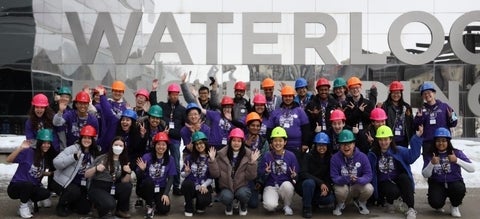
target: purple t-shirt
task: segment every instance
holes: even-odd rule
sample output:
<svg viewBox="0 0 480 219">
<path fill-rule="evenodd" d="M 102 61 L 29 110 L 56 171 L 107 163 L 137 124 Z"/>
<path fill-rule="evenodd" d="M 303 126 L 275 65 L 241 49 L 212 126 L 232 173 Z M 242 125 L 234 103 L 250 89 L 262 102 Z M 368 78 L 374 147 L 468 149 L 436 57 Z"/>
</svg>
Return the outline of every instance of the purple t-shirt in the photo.
<svg viewBox="0 0 480 219">
<path fill-rule="evenodd" d="M 175 162 L 174 158 L 172 156 L 168 157 L 169 161 L 167 165 L 164 164 L 164 158 L 161 158 L 154 161 L 151 153 L 147 153 L 142 157 L 143 161 L 147 164 L 144 174 L 148 177 L 152 179 L 156 186 L 158 185 L 160 188 L 164 188 L 166 185 L 169 176 L 172 176 L 177 175 L 176 169 Z"/>
<path fill-rule="evenodd" d="M 224 145 L 225 145 L 223 141 L 227 139 L 230 131 L 233 127 L 232 123 L 226 119 L 222 117 L 220 112 L 216 111 L 207 110 L 206 116 L 207 120 L 211 121 L 210 131 L 210 135 L 208 137 L 209 145 L 217 146 Z"/>
<path fill-rule="evenodd" d="M 437 182 L 452 182 L 464 180 L 461 173 L 461 167 L 457 163 L 453 163 L 449 162 L 447 152 L 438 153 L 440 160 L 439 164 L 435 164 L 430 178 Z M 460 150 L 454 149 L 454 152 L 457 158 L 469 163 L 472 163 L 467 156 Z M 432 156 L 424 156 L 424 168 L 431 162 Z"/>
<path fill-rule="evenodd" d="M 307 116 L 304 110 L 300 107 L 290 108 L 286 108 L 282 107 L 273 111 L 268 121 L 266 124 L 269 129 L 272 129 L 278 126 L 283 127 L 287 133 L 288 139 L 285 149 L 294 151 L 300 149 L 302 145 L 302 125 L 308 125 L 309 121 Z"/>
<path fill-rule="evenodd" d="M 208 157 L 206 156 L 200 156 L 195 160 L 192 159 L 190 155 L 185 159 L 185 162 L 189 161 L 188 162 L 190 166 L 191 171 L 189 175 L 185 178 L 185 180 L 189 180 L 193 182 L 197 186 L 201 185 L 207 180 L 212 177 L 210 177 L 210 175 L 208 165 Z M 184 169 L 183 167 L 182 172 Z"/>
<path fill-rule="evenodd" d="M 285 150 L 283 155 L 277 155 L 272 151 L 265 154 L 262 160 L 259 164 L 259 169 L 260 175 L 265 174 L 265 170 L 266 164 L 271 164 L 271 171 L 266 180 L 265 185 L 268 186 L 273 186 L 277 185 L 280 186 L 283 182 L 288 181 L 292 181 L 292 170 L 298 174 L 300 170 L 299 164 L 297 160 L 295 155 L 292 151 Z"/>
<path fill-rule="evenodd" d="M 15 173 L 12 178 L 11 183 L 20 182 L 32 182 L 33 184 L 38 186 L 41 185 L 41 179 L 43 178 L 43 174 L 45 167 L 42 161 L 39 167 L 33 165 L 34 155 L 34 149 L 28 148 L 21 151 L 14 160 L 13 163 L 18 163 L 18 167 Z"/>
</svg>

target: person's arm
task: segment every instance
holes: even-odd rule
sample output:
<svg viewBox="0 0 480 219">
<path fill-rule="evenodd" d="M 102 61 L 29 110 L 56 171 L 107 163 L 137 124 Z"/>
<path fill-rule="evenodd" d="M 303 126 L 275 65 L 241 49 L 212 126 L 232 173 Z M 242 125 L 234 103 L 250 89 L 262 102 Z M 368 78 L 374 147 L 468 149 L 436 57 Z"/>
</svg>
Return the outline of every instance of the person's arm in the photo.
<svg viewBox="0 0 480 219">
<path fill-rule="evenodd" d="M 14 150 L 6 159 L 6 162 L 9 163 L 13 163 L 18 155 L 24 150 L 29 148 L 30 146 L 30 142 L 28 140 L 24 140 L 21 145 Z"/>
<path fill-rule="evenodd" d="M 192 93 L 191 93 L 189 88 L 190 88 L 189 84 L 183 81 L 180 86 L 182 91 L 183 96 L 187 104 L 190 103 L 196 103 L 197 101 L 196 102 L 195 98 Z"/>
<path fill-rule="evenodd" d="M 431 162 L 430 162 L 423 168 L 422 173 L 423 177 L 426 178 L 432 177 L 431 176 L 433 172 L 434 166 Z"/>
<path fill-rule="evenodd" d="M 163 196 L 164 195 L 168 196 L 169 192 L 170 192 L 170 188 L 171 188 L 173 184 L 174 177 L 175 176 L 172 175 L 168 176 L 166 186 L 164 192 Z"/>
<path fill-rule="evenodd" d="M 475 168 L 473 164 L 468 162 L 466 162 L 460 159 L 457 159 L 457 164 L 465 170 L 470 173 L 471 173 L 475 172 Z"/>
</svg>

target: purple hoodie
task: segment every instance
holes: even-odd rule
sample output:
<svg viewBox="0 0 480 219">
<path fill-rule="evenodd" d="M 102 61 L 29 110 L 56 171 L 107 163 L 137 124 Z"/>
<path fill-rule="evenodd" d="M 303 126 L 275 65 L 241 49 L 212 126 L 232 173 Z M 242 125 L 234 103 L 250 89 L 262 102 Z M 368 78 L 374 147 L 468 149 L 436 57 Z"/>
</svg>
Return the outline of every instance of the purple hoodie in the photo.
<svg viewBox="0 0 480 219">
<path fill-rule="evenodd" d="M 357 184 L 364 185 L 372 181 L 372 172 L 370 164 L 368 157 L 357 148 L 355 147 L 353 155 L 351 158 L 346 158 L 341 151 L 336 152 L 332 157 L 331 160 L 330 172 L 333 183 L 337 185 L 350 185 Z M 357 176 L 357 180 L 354 184 L 350 179 L 351 174 Z"/>
<path fill-rule="evenodd" d="M 454 119 L 448 117 L 448 110 L 451 110 L 453 113 L 453 109 L 445 103 L 444 103 L 437 99 L 435 105 L 429 105 L 425 102 L 421 110 L 422 112 L 422 116 L 415 116 L 414 121 L 414 125 L 417 129 L 419 125 L 423 125 L 424 127 L 423 137 L 424 141 L 433 141 L 434 135 L 435 130 L 441 127 L 447 128 L 448 129 L 457 125 L 458 120 L 455 115 Z"/>
</svg>

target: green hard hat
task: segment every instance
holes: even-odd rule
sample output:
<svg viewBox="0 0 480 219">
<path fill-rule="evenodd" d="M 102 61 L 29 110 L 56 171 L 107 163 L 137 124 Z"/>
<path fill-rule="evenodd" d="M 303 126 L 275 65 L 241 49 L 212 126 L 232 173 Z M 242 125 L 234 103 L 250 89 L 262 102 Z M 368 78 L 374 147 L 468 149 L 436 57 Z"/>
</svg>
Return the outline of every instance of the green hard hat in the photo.
<svg viewBox="0 0 480 219">
<path fill-rule="evenodd" d="M 196 142 L 200 140 L 207 140 L 207 136 L 202 132 L 201 131 L 197 131 L 193 133 L 192 136 L 192 142 Z"/>
<path fill-rule="evenodd" d="M 158 105 L 155 105 L 151 106 L 148 112 L 148 115 L 155 117 L 157 117 L 162 118 L 163 116 L 163 109 Z"/>
<path fill-rule="evenodd" d="M 59 95 L 66 94 L 72 96 L 72 92 L 70 88 L 63 86 L 65 87 L 60 87 L 57 92 Z"/>
<path fill-rule="evenodd" d="M 342 87 L 346 87 L 347 85 L 347 84 L 344 78 L 340 77 L 339 77 L 335 79 L 333 83 L 333 87 L 335 88 Z"/>
<path fill-rule="evenodd" d="M 277 138 L 275 137 L 287 138 L 287 134 L 285 129 L 281 127 L 277 127 L 272 130 L 270 138 Z"/>
<path fill-rule="evenodd" d="M 347 143 L 355 141 L 355 137 L 352 131 L 345 129 L 343 130 L 342 130 L 338 136 L 338 142 L 341 143 Z"/>
<path fill-rule="evenodd" d="M 37 138 L 35 139 L 39 140 L 52 142 L 53 140 L 53 134 L 51 129 L 43 129 L 39 130 L 37 134 Z"/>
</svg>

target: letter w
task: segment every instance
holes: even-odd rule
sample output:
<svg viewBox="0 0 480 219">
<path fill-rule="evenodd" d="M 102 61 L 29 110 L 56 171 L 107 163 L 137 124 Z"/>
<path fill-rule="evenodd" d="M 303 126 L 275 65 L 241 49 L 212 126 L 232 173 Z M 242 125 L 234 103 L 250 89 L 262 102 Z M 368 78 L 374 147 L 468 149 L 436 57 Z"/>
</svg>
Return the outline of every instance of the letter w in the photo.
<svg viewBox="0 0 480 219">
<path fill-rule="evenodd" d="M 80 21 L 79 17 L 77 12 L 65 12 L 73 35 L 74 40 L 78 50 L 81 61 L 84 64 L 93 64 L 102 39 L 104 34 L 105 33 L 115 64 L 122 64 L 126 63 L 129 54 L 142 17 L 142 12 L 135 12 L 131 13 L 124 35 L 121 45 L 109 12 L 99 12 L 88 44 L 86 42 L 85 36 Z"/>
</svg>

